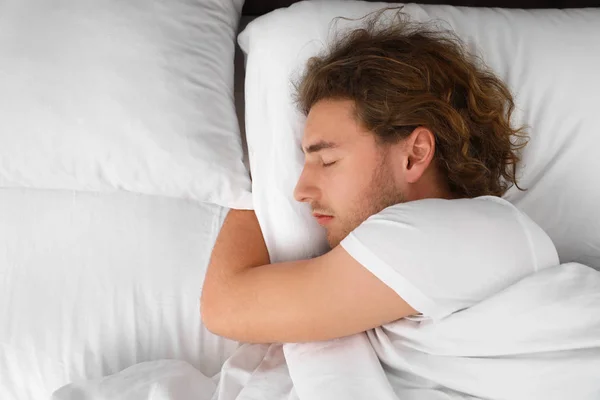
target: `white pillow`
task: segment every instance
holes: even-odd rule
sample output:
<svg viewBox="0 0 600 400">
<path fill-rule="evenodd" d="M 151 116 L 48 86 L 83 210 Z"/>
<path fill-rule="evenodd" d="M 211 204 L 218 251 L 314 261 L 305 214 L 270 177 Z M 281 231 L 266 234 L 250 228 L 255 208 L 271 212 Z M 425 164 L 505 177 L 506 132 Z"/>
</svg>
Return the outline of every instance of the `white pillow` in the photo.
<svg viewBox="0 0 600 400">
<path fill-rule="evenodd" d="M 0 2 L 0 187 L 23 187 L 101 191 L 126 190 L 140 193 L 192 199 L 237 208 L 252 208 L 249 176 L 242 162 L 241 138 L 233 100 L 233 65 L 235 34 L 243 0 L 68 0 L 64 1 L 21 0 Z"/>
<path fill-rule="evenodd" d="M 515 124 L 529 124 L 530 142 L 525 152 L 520 184 L 529 190 L 522 193 L 513 188 L 504 196 L 523 210 L 548 232 L 557 247 L 562 262 L 577 261 L 600 269 L 600 219 L 597 215 L 600 203 L 600 158 L 597 150 L 600 146 L 600 73 L 600 9 L 572 10 L 540 10 L 536 11 L 468 8 L 409 4 L 404 10 L 417 20 L 440 19 L 447 22 L 472 49 L 481 54 L 483 58 L 511 88 L 516 97 L 517 108 Z M 322 252 L 326 248 L 323 231 L 311 217 L 308 206 L 297 204 L 293 198 L 293 190 L 304 162 L 300 146 L 304 120 L 292 102 L 292 80 L 297 78 L 308 58 L 320 52 L 328 41 L 332 19 L 338 16 L 358 18 L 387 5 L 383 3 L 349 2 L 313 2 L 298 3 L 287 9 L 282 9 L 254 20 L 239 37 L 240 46 L 247 53 L 246 82 L 246 129 L 253 180 L 254 204 L 272 259 L 276 261 L 306 257 Z M 338 28 L 355 26 L 361 22 L 339 21 Z"/>
<path fill-rule="evenodd" d="M 208 377 L 217 374 L 225 360 L 235 351 L 237 343 L 214 335 L 205 329 L 199 315 L 199 300 L 209 257 L 227 210 L 223 207 L 186 200 L 121 192 L 110 193 L 72 192 L 60 190 L 0 189 L 0 334 L 0 400 L 48 400 L 53 391 L 73 381 L 98 378 L 116 373 L 135 364 L 150 360 L 175 359 L 187 361 Z"/>
</svg>

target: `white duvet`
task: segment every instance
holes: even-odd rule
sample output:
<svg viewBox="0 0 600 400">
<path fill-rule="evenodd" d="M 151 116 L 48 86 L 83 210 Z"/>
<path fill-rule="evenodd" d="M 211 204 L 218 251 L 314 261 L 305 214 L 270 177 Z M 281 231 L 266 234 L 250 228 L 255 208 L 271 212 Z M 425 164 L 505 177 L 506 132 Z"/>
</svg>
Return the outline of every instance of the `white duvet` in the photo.
<svg viewBox="0 0 600 400">
<path fill-rule="evenodd" d="M 404 320 L 364 333 L 326 342 L 298 344 L 242 345 L 225 364 L 221 374 L 210 379 L 183 361 L 167 360 L 137 364 L 117 374 L 98 380 L 74 383 L 55 391 L 52 400 L 98 400 L 102 399 L 155 400 L 251 400 L 304 399 L 308 400 L 381 399 L 509 399 L 514 400 L 557 399 L 598 400 L 600 394 L 600 272 L 577 263 L 569 263 L 535 273 L 497 294 L 466 310 L 458 312 L 435 324 Z M 418 376 L 422 381 L 421 385 L 407 384 L 406 374 Z M 387 329 L 396 333 L 386 341 L 380 339 Z"/>
</svg>

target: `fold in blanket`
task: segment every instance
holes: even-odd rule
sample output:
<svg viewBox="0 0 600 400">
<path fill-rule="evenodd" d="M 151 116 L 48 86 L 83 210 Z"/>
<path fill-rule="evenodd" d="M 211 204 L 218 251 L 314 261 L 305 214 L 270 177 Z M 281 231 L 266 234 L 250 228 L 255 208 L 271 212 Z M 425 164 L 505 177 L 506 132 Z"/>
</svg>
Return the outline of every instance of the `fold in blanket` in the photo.
<svg viewBox="0 0 600 400">
<path fill-rule="evenodd" d="M 402 320 L 365 333 L 331 341 L 305 344 L 242 345 L 224 366 L 220 375 L 211 380 L 180 361 L 161 361 L 139 364 L 105 379 L 67 385 L 54 393 L 53 400 L 98 400 L 102 399 L 157 400 L 209 399 L 214 400 L 251 400 L 428 399 L 476 399 L 547 400 L 557 399 L 600 400 L 600 272 L 579 264 L 571 263 L 540 271 L 470 308 L 456 313 L 436 323 Z"/>
</svg>

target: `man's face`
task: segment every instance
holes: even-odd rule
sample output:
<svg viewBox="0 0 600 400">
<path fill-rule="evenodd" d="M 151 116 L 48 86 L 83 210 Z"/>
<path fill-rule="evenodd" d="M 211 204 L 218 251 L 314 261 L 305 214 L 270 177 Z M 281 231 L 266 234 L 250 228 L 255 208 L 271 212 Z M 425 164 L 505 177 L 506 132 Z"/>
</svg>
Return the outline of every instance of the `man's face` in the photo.
<svg viewBox="0 0 600 400">
<path fill-rule="evenodd" d="M 327 229 L 327 240 L 332 248 L 336 246 L 353 230 L 370 216 L 389 206 L 402 202 L 403 198 L 400 181 L 394 172 L 390 146 L 378 145 L 374 134 L 368 131 L 358 123 L 353 114 L 353 102 L 349 100 L 321 100 L 312 107 L 307 118 L 302 145 L 305 155 L 305 164 L 294 193 L 296 200 L 309 203 L 319 224 Z"/>
</svg>

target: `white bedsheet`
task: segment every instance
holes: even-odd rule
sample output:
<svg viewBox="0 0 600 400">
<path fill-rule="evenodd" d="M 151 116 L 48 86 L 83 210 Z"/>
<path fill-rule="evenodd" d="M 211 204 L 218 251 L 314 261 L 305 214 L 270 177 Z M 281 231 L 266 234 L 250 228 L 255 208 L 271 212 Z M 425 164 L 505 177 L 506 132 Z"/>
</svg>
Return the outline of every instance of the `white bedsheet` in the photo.
<svg viewBox="0 0 600 400">
<path fill-rule="evenodd" d="M 125 193 L 101 194 L 22 189 L 0 189 L 0 400 L 45 400 L 59 387 L 75 380 L 96 378 L 116 373 L 134 364 L 150 360 L 173 358 L 182 360 L 209 377 L 215 374 L 238 344 L 210 334 L 201 324 L 198 304 L 204 275 L 211 249 L 225 214 L 225 209 L 213 205 L 197 204 L 182 200 Z"/>
<path fill-rule="evenodd" d="M 600 272 L 580 264 L 571 263 L 546 269 L 527 277 L 505 290 L 466 310 L 453 314 L 435 325 L 402 320 L 380 329 L 392 328 L 398 337 L 384 346 L 370 339 L 372 335 L 379 335 L 378 329 L 332 341 L 304 344 L 242 345 L 225 364 L 218 384 L 217 377 L 209 379 L 190 366 L 178 361 L 160 361 L 136 365 L 121 373 L 100 380 L 74 383 L 57 390 L 52 400 L 182 400 L 186 399 L 227 400 L 337 400 L 341 399 L 416 400 L 488 399 L 535 400 L 597 400 L 600 395 Z M 420 376 L 425 384 L 419 386 L 407 384 L 402 375 L 410 373 Z M 403 365 L 404 373 L 397 370 Z"/>
</svg>

